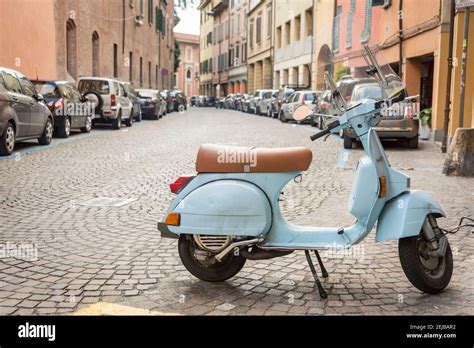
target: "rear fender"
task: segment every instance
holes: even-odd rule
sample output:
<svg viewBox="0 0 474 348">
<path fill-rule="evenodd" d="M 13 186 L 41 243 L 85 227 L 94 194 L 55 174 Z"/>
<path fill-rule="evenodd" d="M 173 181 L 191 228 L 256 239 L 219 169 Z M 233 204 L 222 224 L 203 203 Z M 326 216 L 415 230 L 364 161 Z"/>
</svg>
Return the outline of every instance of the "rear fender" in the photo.
<svg viewBox="0 0 474 348">
<path fill-rule="evenodd" d="M 438 202 L 428 193 L 421 190 L 410 190 L 399 195 L 386 203 L 378 219 L 376 235 L 376 241 L 394 240 L 417 235 L 420 233 L 425 218 L 428 214 L 432 214 L 445 217 L 445 214 Z"/>
</svg>

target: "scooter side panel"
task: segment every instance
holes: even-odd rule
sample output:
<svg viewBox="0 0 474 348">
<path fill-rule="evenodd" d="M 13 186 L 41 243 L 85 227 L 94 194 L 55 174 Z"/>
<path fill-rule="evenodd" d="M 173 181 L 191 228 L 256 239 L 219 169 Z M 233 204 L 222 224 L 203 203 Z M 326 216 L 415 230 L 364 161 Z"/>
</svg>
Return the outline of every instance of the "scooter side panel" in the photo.
<svg viewBox="0 0 474 348">
<path fill-rule="evenodd" d="M 377 226 L 376 239 L 378 241 L 394 240 L 406 237 L 415 236 L 419 234 L 426 215 L 431 213 L 445 216 L 441 207 L 430 194 L 421 190 L 410 190 L 394 198 L 387 202 L 379 218 Z"/>
<path fill-rule="evenodd" d="M 257 186 L 249 182 L 238 180 L 227 179 L 210 182 L 203 185 L 194 190 L 181 200 L 173 211 L 181 214 L 181 221 L 180 226 L 168 226 L 171 232 L 179 234 L 229 235 L 248 236 L 258 236 L 264 234 L 271 228 L 272 214 L 270 204 L 264 192 Z"/>
</svg>

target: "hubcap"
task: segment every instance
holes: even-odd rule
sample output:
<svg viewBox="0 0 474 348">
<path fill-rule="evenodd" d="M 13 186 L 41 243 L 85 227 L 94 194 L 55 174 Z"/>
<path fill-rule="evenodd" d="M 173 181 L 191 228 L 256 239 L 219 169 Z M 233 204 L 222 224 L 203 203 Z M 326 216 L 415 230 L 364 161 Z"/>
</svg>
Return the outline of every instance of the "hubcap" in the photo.
<svg viewBox="0 0 474 348">
<path fill-rule="evenodd" d="M 418 240 L 417 246 L 418 248 L 420 262 L 424 269 L 425 273 L 429 276 L 433 278 L 437 278 L 441 277 L 444 273 L 446 265 L 445 257 L 438 257 L 429 255 L 428 243 L 421 237 Z"/>
<path fill-rule="evenodd" d="M 68 135 L 70 134 L 70 121 L 71 120 L 67 119 L 65 121 L 65 134 Z"/>
<path fill-rule="evenodd" d="M 46 137 L 48 140 L 49 142 L 52 138 L 53 129 L 52 126 L 50 119 L 47 123 L 46 130 Z"/>
<path fill-rule="evenodd" d="M 6 137 L 5 142 L 6 148 L 8 152 L 12 152 L 14 148 L 15 140 L 15 134 L 13 129 L 11 126 L 7 128 L 6 133 Z"/>
</svg>

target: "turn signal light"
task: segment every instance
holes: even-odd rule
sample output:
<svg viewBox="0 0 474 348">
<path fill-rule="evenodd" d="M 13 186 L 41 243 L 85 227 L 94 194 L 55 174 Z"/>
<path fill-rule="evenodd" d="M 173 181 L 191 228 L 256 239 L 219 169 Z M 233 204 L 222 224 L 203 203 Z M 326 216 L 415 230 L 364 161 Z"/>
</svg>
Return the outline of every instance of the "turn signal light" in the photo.
<svg viewBox="0 0 474 348">
<path fill-rule="evenodd" d="M 167 225 L 179 226 L 180 224 L 180 215 L 181 214 L 172 212 L 171 214 L 170 212 L 166 218 L 165 223 Z"/>
<path fill-rule="evenodd" d="M 386 178 L 385 176 L 381 176 L 380 178 L 379 176 L 379 188 L 380 186 L 379 194 L 378 198 L 382 198 L 386 196 L 387 187 L 386 186 Z"/>
</svg>

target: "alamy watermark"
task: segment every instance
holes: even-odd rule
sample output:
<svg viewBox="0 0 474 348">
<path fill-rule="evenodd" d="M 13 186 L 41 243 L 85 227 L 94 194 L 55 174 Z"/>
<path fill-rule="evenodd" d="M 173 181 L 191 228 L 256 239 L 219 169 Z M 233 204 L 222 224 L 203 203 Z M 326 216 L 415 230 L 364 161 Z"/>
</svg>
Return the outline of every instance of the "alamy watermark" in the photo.
<svg viewBox="0 0 474 348">
<path fill-rule="evenodd" d="M 248 165 L 253 168 L 257 166 L 257 153 L 255 149 L 250 149 L 235 147 L 228 146 L 218 150 L 218 154 L 217 161 L 219 163 L 241 163 L 245 165 Z"/>
<path fill-rule="evenodd" d="M 23 243 L 19 244 L 8 242 L 4 243 L 0 243 L 0 259 L 9 258 L 14 258 L 26 261 L 38 261 L 38 251 L 37 246 L 33 243 Z"/>
</svg>

